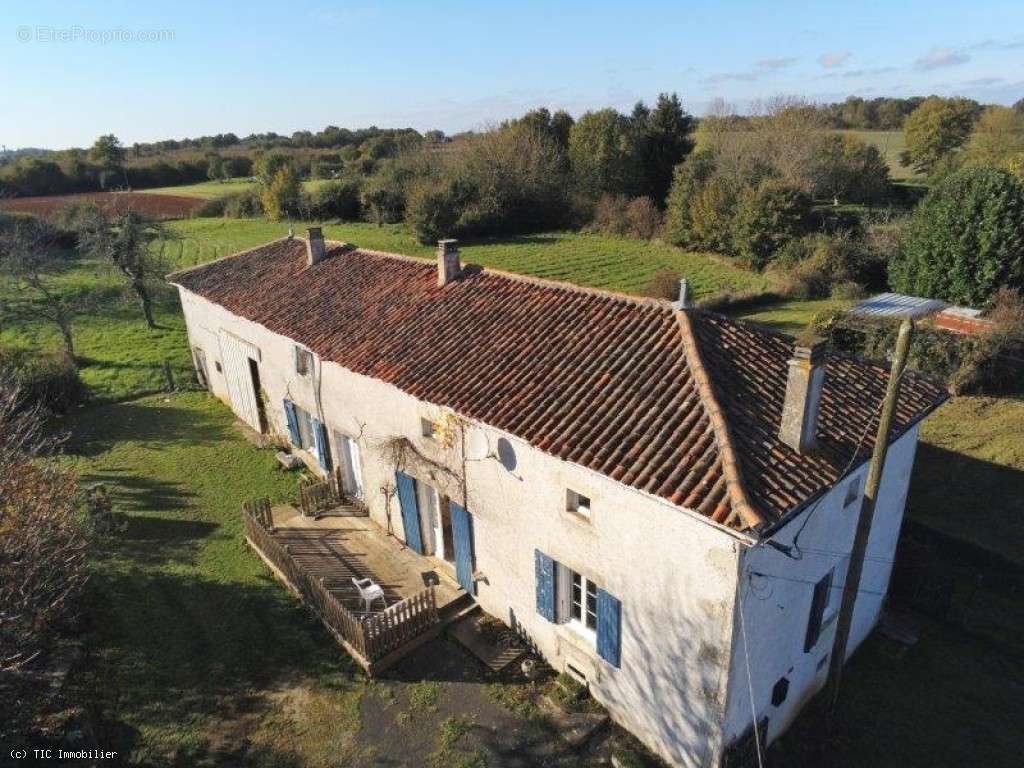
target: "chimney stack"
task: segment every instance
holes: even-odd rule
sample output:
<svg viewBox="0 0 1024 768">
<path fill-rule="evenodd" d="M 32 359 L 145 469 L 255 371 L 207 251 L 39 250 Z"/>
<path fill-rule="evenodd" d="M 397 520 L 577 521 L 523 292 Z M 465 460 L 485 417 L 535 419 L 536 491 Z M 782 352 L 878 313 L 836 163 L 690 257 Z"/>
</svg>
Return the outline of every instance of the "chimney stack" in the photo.
<svg viewBox="0 0 1024 768">
<path fill-rule="evenodd" d="M 318 263 L 324 259 L 326 255 L 326 249 L 321 227 L 311 227 L 308 229 L 307 246 L 307 260 L 308 266 L 312 266 Z"/>
<path fill-rule="evenodd" d="M 820 340 L 808 343 L 796 343 L 794 353 L 788 364 L 788 374 L 784 405 L 778 437 L 784 443 L 799 453 L 806 454 L 815 448 L 818 417 L 825 369 L 824 362 L 825 346 Z"/>
<path fill-rule="evenodd" d="M 679 290 L 678 299 L 673 304 L 673 308 L 678 309 L 687 309 L 693 306 L 690 285 L 686 278 L 679 279 Z"/>
<path fill-rule="evenodd" d="M 444 286 L 460 277 L 461 273 L 461 263 L 457 239 L 444 239 L 438 241 L 437 255 L 438 263 L 438 286 Z"/>
</svg>

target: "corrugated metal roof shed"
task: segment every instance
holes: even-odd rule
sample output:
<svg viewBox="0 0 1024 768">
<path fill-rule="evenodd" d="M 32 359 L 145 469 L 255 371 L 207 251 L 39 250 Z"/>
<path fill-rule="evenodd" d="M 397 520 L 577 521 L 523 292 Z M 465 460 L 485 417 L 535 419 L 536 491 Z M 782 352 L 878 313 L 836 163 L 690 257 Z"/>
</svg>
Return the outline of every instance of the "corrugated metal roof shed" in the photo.
<svg viewBox="0 0 1024 768">
<path fill-rule="evenodd" d="M 849 314 L 860 317 L 883 318 L 921 318 L 943 310 L 949 306 L 945 302 L 935 299 L 924 298 L 895 293 L 882 293 L 867 299 L 861 302 L 849 310 Z"/>
</svg>

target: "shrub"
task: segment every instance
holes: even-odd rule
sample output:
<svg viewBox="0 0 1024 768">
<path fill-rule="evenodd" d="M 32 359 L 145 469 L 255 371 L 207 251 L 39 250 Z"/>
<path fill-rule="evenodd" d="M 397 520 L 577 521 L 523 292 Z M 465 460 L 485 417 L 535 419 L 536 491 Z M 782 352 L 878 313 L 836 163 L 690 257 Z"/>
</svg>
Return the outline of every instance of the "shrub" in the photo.
<svg viewBox="0 0 1024 768">
<path fill-rule="evenodd" d="M 679 282 L 682 277 L 681 273 L 674 269 L 670 268 L 662 268 L 656 272 L 645 291 L 646 295 L 656 298 L 664 299 L 674 301 L 679 298 Z"/>
<path fill-rule="evenodd" d="M 301 201 L 301 188 L 298 177 L 290 167 L 286 166 L 276 171 L 268 184 L 261 185 L 259 196 L 263 209 L 269 219 L 278 220 L 298 215 Z"/>
<path fill-rule="evenodd" d="M 410 190 L 406 205 L 406 220 L 416 233 L 421 243 L 429 244 L 454 233 L 461 211 L 463 202 L 455 183 L 438 183 L 432 180 L 424 180 L 416 185 Z"/>
<path fill-rule="evenodd" d="M 405 208 L 405 196 L 403 190 L 388 179 L 380 176 L 374 176 L 363 187 L 361 194 L 361 200 L 363 211 L 367 217 L 381 226 L 385 223 L 395 223 L 402 220 Z"/>
<path fill-rule="evenodd" d="M 46 457 L 57 448 L 57 440 L 46 437 L 43 415 L 38 408 L 24 408 L 24 397 L 8 377 L 0 380 L 0 500 L 0 589 L 0 675 L 29 662 L 43 651 L 50 636 L 61 629 L 78 610 L 78 598 L 87 579 L 86 559 L 89 543 L 81 525 L 79 492 L 73 475 L 55 461 Z"/>
<path fill-rule="evenodd" d="M 698 248 L 730 253 L 733 241 L 731 227 L 737 194 L 737 190 L 732 182 L 723 176 L 713 176 L 697 192 L 689 205 L 689 232 L 688 245 Z"/>
<path fill-rule="evenodd" d="M 64 414 L 87 399 L 87 390 L 75 367 L 61 356 L 50 354 L 34 353 L 26 349 L 15 348 L 11 349 L 0 349 L 0 371 L 18 391 L 22 407 L 40 406 L 51 412 Z"/>
<path fill-rule="evenodd" d="M 754 268 L 761 270 L 771 261 L 782 246 L 806 231 L 809 211 L 809 202 L 805 195 L 793 187 L 775 179 L 767 179 L 756 186 L 743 188 L 738 197 L 730 234 L 733 252 Z"/>
<path fill-rule="evenodd" d="M 929 193 L 914 212 L 908 230 L 905 244 L 890 262 L 889 275 L 893 288 L 902 292 L 976 306 L 984 305 L 1000 286 L 1024 288 L 1024 184 L 1003 169 L 979 168 L 960 171 L 950 176 Z"/>
<path fill-rule="evenodd" d="M 864 240 L 849 232 L 840 232 L 830 235 L 814 234 L 789 242 L 780 250 L 771 270 L 784 294 L 801 298 L 819 298 L 831 295 L 841 298 L 856 298 L 863 294 L 865 285 L 876 269 L 875 262 L 876 255 Z"/>
<path fill-rule="evenodd" d="M 664 235 L 668 241 L 676 245 L 686 247 L 695 245 L 691 212 L 693 204 L 702 187 L 715 171 L 715 157 L 710 151 L 699 151 L 689 156 L 686 160 L 675 167 L 672 184 L 667 202 L 664 225 Z"/>
<path fill-rule="evenodd" d="M 591 226 L 594 230 L 608 234 L 619 235 L 625 235 L 630 227 L 627 215 L 628 199 L 625 195 L 612 195 L 606 194 L 601 196 L 594 207 L 593 218 Z"/>
<path fill-rule="evenodd" d="M 1017 289 L 1002 289 L 996 295 L 993 307 L 988 316 L 993 325 L 968 351 L 950 380 L 951 389 L 957 393 L 1000 394 L 1021 392 L 1024 386 L 1024 303 Z"/>
<path fill-rule="evenodd" d="M 337 219 L 346 221 L 357 220 L 360 216 L 361 211 L 360 198 L 360 184 L 354 180 L 328 182 L 322 185 L 309 196 L 307 206 L 309 218 L 316 220 Z"/>
<path fill-rule="evenodd" d="M 631 236 L 649 240 L 655 238 L 661 230 L 663 217 L 661 212 L 650 197 L 636 197 L 629 203 L 626 210 L 627 230 Z"/>
</svg>

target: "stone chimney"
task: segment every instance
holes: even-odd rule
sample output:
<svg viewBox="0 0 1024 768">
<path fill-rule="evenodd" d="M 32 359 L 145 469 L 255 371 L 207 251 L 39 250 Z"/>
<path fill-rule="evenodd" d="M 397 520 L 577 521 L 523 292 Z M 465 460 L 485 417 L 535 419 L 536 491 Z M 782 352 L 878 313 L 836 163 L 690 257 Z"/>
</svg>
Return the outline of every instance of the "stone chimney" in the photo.
<svg viewBox="0 0 1024 768">
<path fill-rule="evenodd" d="M 321 227 L 311 227 L 308 229 L 307 244 L 307 262 L 308 266 L 312 266 L 322 261 L 326 255 L 326 249 Z"/>
<path fill-rule="evenodd" d="M 686 278 L 679 279 L 679 288 L 678 299 L 672 305 L 674 309 L 687 309 L 693 306 L 690 284 Z"/>
<path fill-rule="evenodd" d="M 818 340 L 808 344 L 796 343 L 793 356 L 788 363 L 788 376 L 782 417 L 778 436 L 781 441 L 799 453 L 808 453 L 815 448 L 820 401 L 825 370 L 824 359 L 825 345 Z"/>
<path fill-rule="evenodd" d="M 461 263 L 457 240 L 453 239 L 438 240 L 437 256 L 438 262 L 438 286 L 444 286 L 460 277 L 461 273 Z"/>
</svg>

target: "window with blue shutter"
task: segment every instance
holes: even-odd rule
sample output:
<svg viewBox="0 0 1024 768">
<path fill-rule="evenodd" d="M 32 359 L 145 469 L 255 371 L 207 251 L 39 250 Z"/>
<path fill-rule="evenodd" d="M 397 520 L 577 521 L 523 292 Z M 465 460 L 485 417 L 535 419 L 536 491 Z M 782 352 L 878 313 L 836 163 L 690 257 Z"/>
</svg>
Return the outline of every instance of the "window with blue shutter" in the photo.
<svg viewBox="0 0 1024 768">
<path fill-rule="evenodd" d="M 536 603 L 537 613 L 550 622 L 556 622 L 555 601 L 555 561 L 551 558 L 538 550 L 535 550 L 536 596 Z"/>
<path fill-rule="evenodd" d="M 621 651 L 621 602 L 617 599 L 602 589 L 598 589 L 597 598 L 597 651 L 602 658 L 614 667 L 620 667 Z"/>
<path fill-rule="evenodd" d="M 313 417 L 311 420 L 315 452 L 320 465 L 324 470 L 329 472 L 332 468 L 331 459 L 326 427 L 323 423 Z"/>
<path fill-rule="evenodd" d="M 301 440 L 299 432 L 298 421 L 295 404 L 286 398 L 283 403 L 290 439 L 293 445 L 301 446 Z"/>
<path fill-rule="evenodd" d="M 449 504 L 452 526 L 454 551 L 457 581 L 470 595 L 475 595 L 475 581 L 473 577 L 474 568 L 473 523 L 472 517 L 466 509 L 450 500 Z"/>
<path fill-rule="evenodd" d="M 415 480 L 401 471 L 396 471 L 396 486 L 400 505 L 406 544 L 413 550 L 420 554 L 424 553 L 416 491 Z"/>
</svg>

